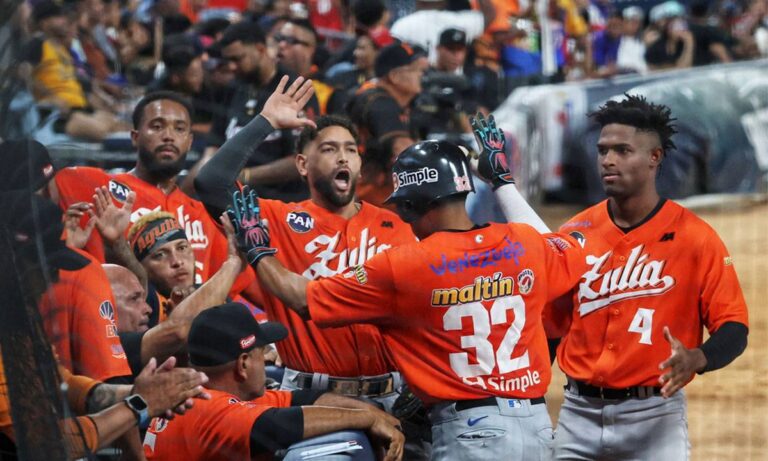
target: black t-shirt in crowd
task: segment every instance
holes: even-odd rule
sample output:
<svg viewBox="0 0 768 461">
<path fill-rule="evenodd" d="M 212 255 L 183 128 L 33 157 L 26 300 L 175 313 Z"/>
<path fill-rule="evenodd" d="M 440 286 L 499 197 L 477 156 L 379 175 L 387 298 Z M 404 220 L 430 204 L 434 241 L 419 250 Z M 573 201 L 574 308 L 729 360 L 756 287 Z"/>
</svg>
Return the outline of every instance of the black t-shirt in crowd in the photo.
<svg viewBox="0 0 768 461">
<path fill-rule="evenodd" d="M 650 65 L 662 66 L 665 65 L 674 65 L 683 53 L 684 48 L 684 44 L 682 40 L 679 40 L 675 43 L 674 52 L 670 54 L 666 46 L 667 40 L 665 36 L 663 36 L 649 46 L 646 50 L 645 56 L 646 62 Z"/>
<path fill-rule="evenodd" d="M 265 86 L 257 87 L 250 83 L 241 82 L 235 85 L 228 99 L 228 108 L 224 116 L 215 117 L 209 136 L 209 145 L 219 147 L 228 139 L 233 136 L 261 111 L 265 102 L 276 88 L 282 76 L 288 74 L 293 82 L 296 76 L 292 73 L 278 67 L 276 74 Z M 287 130 L 279 130 L 270 134 L 259 147 L 255 155 L 248 160 L 247 166 L 255 166 L 264 165 L 291 155 L 295 154 L 296 142 L 299 131 Z M 305 183 L 299 179 L 281 184 L 257 185 L 255 189 L 260 197 L 281 200 L 287 202 L 300 201 L 308 198 L 308 189 Z M 314 118 L 319 112 L 319 105 L 317 99 L 314 95 L 305 108 L 308 118 Z"/>
<path fill-rule="evenodd" d="M 695 48 L 694 46 L 693 66 L 709 65 L 717 62 L 717 58 L 710 52 L 711 45 L 719 43 L 726 47 L 727 39 L 724 33 L 718 28 L 714 26 L 697 24 L 690 24 L 689 29 L 694 38 Z"/>
</svg>

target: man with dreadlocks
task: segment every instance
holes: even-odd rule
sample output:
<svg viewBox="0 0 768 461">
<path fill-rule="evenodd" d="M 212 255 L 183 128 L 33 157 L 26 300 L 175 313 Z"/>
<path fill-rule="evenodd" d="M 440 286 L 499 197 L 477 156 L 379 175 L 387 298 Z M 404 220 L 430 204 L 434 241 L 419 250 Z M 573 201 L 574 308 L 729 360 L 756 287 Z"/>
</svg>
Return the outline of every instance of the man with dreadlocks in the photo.
<svg viewBox="0 0 768 461">
<path fill-rule="evenodd" d="M 669 107 L 650 103 L 642 96 L 626 96 L 620 102 L 610 101 L 590 115 L 602 128 L 597 144 L 597 165 L 608 199 L 576 215 L 560 229 L 576 238 L 586 251 L 587 270 L 565 302 L 556 304 L 551 327 L 565 334 L 556 354 L 559 365 L 567 376 L 566 390 L 555 438 L 555 459 L 689 459 L 690 446 L 687 431 L 685 398 L 681 389 L 696 375 L 725 367 L 746 348 L 748 329 L 747 308 L 731 258 L 716 232 L 687 209 L 658 195 L 655 179 L 667 152 L 675 147 L 670 137 L 676 132 Z M 708 329 L 710 338 L 702 344 L 702 326 Z"/>
</svg>

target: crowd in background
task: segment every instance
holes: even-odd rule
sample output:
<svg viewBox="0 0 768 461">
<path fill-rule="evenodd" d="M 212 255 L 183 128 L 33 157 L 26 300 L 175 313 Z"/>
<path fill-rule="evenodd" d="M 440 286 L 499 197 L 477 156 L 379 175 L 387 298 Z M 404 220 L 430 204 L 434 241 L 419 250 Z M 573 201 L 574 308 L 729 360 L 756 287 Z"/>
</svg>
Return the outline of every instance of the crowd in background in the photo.
<svg viewBox="0 0 768 461">
<path fill-rule="evenodd" d="M 768 27 L 765 0 L 690 1 L 685 5 L 671 0 L 645 10 L 631 2 L 604 0 L 553 0 L 546 3 L 528 0 L 134 0 L 27 0 L 17 11 L 13 23 L 20 46 L 14 50 L 22 63 L 17 76 L 35 98 L 42 120 L 54 113 L 53 132 L 83 141 L 102 141 L 112 133 L 129 131 L 131 107 L 146 91 L 164 89 L 182 93 L 194 99 L 196 144 L 201 150 L 221 143 L 226 131 L 216 126 L 216 119 L 226 117 L 236 83 L 250 80 L 260 87 L 267 83 L 246 73 L 270 66 L 314 79 L 318 112 L 351 114 L 355 94 L 365 90 L 365 86 L 382 78 L 375 65 L 377 56 L 386 47 L 399 40 L 423 58 L 416 75 L 422 84 L 410 90 L 398 87 L 389 89 L 404 96 L 400 105 L 410 109 L 410 130 L 416 138 L 437 132 L 469 132 L 458 117 L 434 117 L 438 114 L 493 110 L 517 85 L 580 80 L 757 58 L 768 54 Z M 237 23 L 253 25 L 260 37 L 250 36 L 242 43 L 263 42 L 267 53 L 259 62 L 238 62 L 226 49 L 225 31 Z"/>
</svg>

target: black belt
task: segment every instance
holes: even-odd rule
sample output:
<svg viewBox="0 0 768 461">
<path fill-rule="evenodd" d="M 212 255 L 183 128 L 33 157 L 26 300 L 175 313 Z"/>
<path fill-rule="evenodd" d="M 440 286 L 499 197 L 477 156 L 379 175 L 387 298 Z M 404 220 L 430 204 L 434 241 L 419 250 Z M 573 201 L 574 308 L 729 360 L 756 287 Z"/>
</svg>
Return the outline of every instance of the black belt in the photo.
<svg viewBox="0 0 768 461">
<path fill-rule="evenodd" d="M 467 400 L 457 401 L 455 404 L 455 411 L 461 411 L 473 408 L 483 407 L 490 406 L 496 406 L 498 405 L 496 397 L 488 397 L 488 398 L 473 400 Z M 539 398 L 525 399 L 516 399 L 519 400 L 529 400 L 531 405 L 544 404 L 546 399 L 543 397 L 537 397 Z"/>
<path fill-rule="evenodd" d="M 391 373 L 383 377 L 359 378 L 342 378 L 328 377 L 328 391 L 347 396 L 377 396 L 389 394 L 395 391 L 394 386 L 394 378 Z M 297 386 L 302 389 L 312 389 L 314 373 L 303 373 L 299 372 L 295 382 Z"/>
<path fill-rule="evenodd" d="M 599 398 L 605 400 L 624 400 L 632 398 L 644 399 L 649 397 L 661 395 L 661 388 L 650 386 L 636 386 L 618 389 L 593 386 L 584 382 L 575 380 L 570 378 L 564 388 L 578 395 L 593 398 Z"/>
</svg>

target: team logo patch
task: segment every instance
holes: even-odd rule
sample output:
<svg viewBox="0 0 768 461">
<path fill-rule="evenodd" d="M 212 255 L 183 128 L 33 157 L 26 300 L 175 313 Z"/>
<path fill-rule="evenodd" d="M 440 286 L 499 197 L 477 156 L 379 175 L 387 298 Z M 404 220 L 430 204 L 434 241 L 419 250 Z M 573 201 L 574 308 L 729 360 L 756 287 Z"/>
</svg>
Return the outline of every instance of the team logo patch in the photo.
<svg viewBox="0 0 768 461">
<path fill-rule="evenodd" d="M 586 239 L 584 235 L 580 232 L 577 231 L 573 231 L 568 234 L 571 236 L 575 239 L 576 239 L 579 244 L 582 248 L 584 248 L 586 241 Z"/>
<path fill-rule="evenodd" d="M 730 266 L 733 264 L 732 257 L 728 256 L 724 257 L 724 265 L 726 266 Z"/>
<path fill-rule="evenodd" d="M 470 181 L 468 175 L 464 175 L 460 176 L 454 176 L 454 182 L 456 186 L 456 192 L 470 192 L 472 189 Z"/>
<path fill-rule="evenodd" d="M 520 408 L 522 407 L 522 403 L 517 399 L 509 399 L 508 402 L 508 407 L 511 408 Z"/>
<path fill-rule="evenodd" d="M 292 212 L 287 215 L 286 221 L 290 227 L 294 232 L 301 233 L 305 233 L 313 229 L 314 225 L 314 219 L 306 212 L 303 211 L 299 212 Z"/>
<path fill-rule="evenodd" d="M 528 294 L 532 290 L 534 283 L 534 272 L 530 269 L 525 269 L 521 272 L 520 272 L 517 278 L 519 292 L 524 295 Z"/>
<path fill-rule="evenodd" d="M 561 254 L 567 249 L 571 248 L 571 244 L 566 240 L 562 238 L 558 237 L 547 237 L 546 241 L 552 251 L 556 253 Z"/>
<path fill-rule="evenodd" d="M 251 335 L 249 336 L 241 339 L 240 342 L 241 349 L 246 349 L 254 344 L 255 344 L 256 340 L 255 335 Z"/>
<path fill-rule="evenodd" d="M 102 302 L 99 308 L 99 313 L 100 317 L 110 322 L 114 322 L 114 308 L 110 301 L 106 300 L 106 301 Z"/>
<path fill-rule="evenodd" d="M 124 202 L 131 191 L 129 187 L 121 183 L 114 180 L 110 180 L 108 184 L 108 189 L 112 197 L 116 200 L 120 202 Z"/>
<path fill-rule="evenodd" d="M 122 345 L 118 344 L 114 344 L 110 346 L 112 356 L 118 359 L 122 359 L 126 358 L 126 356 L 124 351 Z"/>
<path fill-rule="evenodd" d="M 167 428 L 168 424 L 168 420 L 163 418 L 155 418 L 153 425 L 151 430 L 156 433 L 162 432 L 163 431 Z"/>
</svg>

